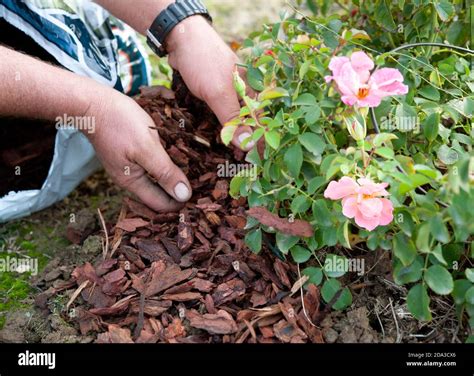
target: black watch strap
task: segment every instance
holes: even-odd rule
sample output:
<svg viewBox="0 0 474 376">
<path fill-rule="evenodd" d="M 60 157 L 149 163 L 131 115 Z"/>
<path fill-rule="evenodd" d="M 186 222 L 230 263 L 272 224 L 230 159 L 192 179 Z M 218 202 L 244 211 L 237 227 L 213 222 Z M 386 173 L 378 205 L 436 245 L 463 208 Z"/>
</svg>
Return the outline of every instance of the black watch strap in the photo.
<svg viewBox="0 0 474 376">
<path fill-rule="evenodd" d="M 194 15 L 202 15 L 212 22 L 212 19 L 203 3 L 199 0 L 176 0 L 176 2 L 171 4 L 158 15 L 147 32 L 147 43 L 153 51 L 159 56 L 163 57 L 167 53 L 164 47 L 164 43 L 168 35 L 175 26 L 185 19 Z"/>
</svg>

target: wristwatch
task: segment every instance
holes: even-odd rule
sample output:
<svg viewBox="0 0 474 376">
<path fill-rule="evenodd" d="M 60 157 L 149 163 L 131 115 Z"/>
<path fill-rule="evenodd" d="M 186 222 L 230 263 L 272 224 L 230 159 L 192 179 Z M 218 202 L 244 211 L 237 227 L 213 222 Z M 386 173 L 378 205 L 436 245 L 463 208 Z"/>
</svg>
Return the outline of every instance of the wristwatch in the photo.
<svg viewBox="0 0 474 376">
<path fill-rule="evenodd" d="M 171 4 L 157 16 L 151 26 L 147 31 L 147 43 L 156 54 L 161 57 L 166 56 L 167 52 L 164 45 L 166 38 L 173 28 L 185 19 L 194 15 L 201 15 L 208 19 L 209 23 L 213 21 L 207 9 L 200 0 L 176 0 L 176 2 Z"/>
</svg>

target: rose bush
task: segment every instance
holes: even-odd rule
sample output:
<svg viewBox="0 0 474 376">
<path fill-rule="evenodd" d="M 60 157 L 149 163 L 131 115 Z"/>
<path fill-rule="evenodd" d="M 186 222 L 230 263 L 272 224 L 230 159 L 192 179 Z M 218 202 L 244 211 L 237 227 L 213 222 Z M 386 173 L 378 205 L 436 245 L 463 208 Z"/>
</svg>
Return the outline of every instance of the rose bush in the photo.
<svg viewBox="0 0 474 376">
<path fill-rule="evenodd" d="M 474 161 L 473 152 L 474 74 L 470 65 L 472 51 L 467 49 L 469 13 L 463 1 L 427 0 L 344 2 L 341 8 L 325 0 L 307 0 L 313 16 L 303 16 L 297 9 L 282 15 L 281 21 L 252 34 L 244 42 L 248 84 L 259 93 L 257 99 L 245 96 L 245 83 L 236 77 L 236 88 L 245 103 L 238 119 L 227 124 L 222 133 L 223 142 L 229 142 L 237 127 L 243 124 L 253 127 L 252 141 L 266 144 L 262 155 L 255 147 L 248 155 L 247 160 L 255 165 L 257 179 L 243 175 L 235 176 L 231 183 L 231 195 L 247 197 L 250 207 L 261 206 L 291 221 L 297 218 L 311 222 L 316 233 L 310 238 L 300 238 L 279 233 L 250 218 L 248 224 L 247 244 L 256 252 L 261 250 L 263 232 L 274 233 L 277 251 L 299 263 L 306 263 L 303 273 L 310 277 L 310 282 L 320 285 L 323 300 L 337 309 L 344 309 L 352 303 L 350 288 L 338 280 L 346 271 L 331 270 L 329 260 L 343 258 L 342 247 L 357 256 L 379 248 L 392 253 L 393 281 L 408 288 L 407 307 L 418 320 L 431 320 L 430 297 L 434 294 L 446 296 L 453 303 L 461 323 L 474 326 L 474 271 L 473 267 L 474 201 Z"/>
</svg>

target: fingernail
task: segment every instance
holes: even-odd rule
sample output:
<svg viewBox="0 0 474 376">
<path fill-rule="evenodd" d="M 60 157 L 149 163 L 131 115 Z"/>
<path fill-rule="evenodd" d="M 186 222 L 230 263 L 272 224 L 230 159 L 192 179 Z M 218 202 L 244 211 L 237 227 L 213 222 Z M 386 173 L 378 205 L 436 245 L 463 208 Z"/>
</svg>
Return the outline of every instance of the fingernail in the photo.
<svg viewBox="0 0 474 376">
<path fill-rule="evenodd" d="M 178 199 L 178 200 L 183 201 L 189 200 L 190 192 L 188 188 L 184 183 L 180 182 L 175 186 L 174 191 L 175 194 Z"/>
<path fill-rule="evenodd" d="M 238 141 L 240 145 L 242 145 L 244 141 L 245 141 L 251 137 L 251 134 L 246 132 L 241 134 L 238 137 Z M 256 143 L 252 140 L 245 145 L 245 149 L 251 149 L 255 144 Z"/>
</svg>

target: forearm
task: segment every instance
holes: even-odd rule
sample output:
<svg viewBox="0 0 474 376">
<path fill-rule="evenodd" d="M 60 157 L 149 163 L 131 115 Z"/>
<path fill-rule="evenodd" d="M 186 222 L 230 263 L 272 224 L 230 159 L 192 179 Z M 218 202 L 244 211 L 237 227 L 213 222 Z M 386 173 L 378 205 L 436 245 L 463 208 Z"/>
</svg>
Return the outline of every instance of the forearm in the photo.
<svg viewBox="0 0 474 376">
<path fill-rule="evenodd" d="M 71 116 L 82 116 L 87 113 L 91 103 L 97 103 L 102 98 L 110 96 L 114 90 L 98 83 L 93 80 L 73 73 L 4 47 L 0 46 L 0 116 L 11 116 L 32 118 L 48 120 L 53 120 L 58 116 L 66 115 Z"/>
<path fill-rule="evenodd" d="M 126 0 L 95 0 L 95 2 L 102 6 L 115 16 L 125 22 L 141 34 L 146 34 L 146 32 L 160 12 L 164 10 L 168 5 L 175 2 L 174 0 L 138 0 L 134 1 Z"/>
</svg>

